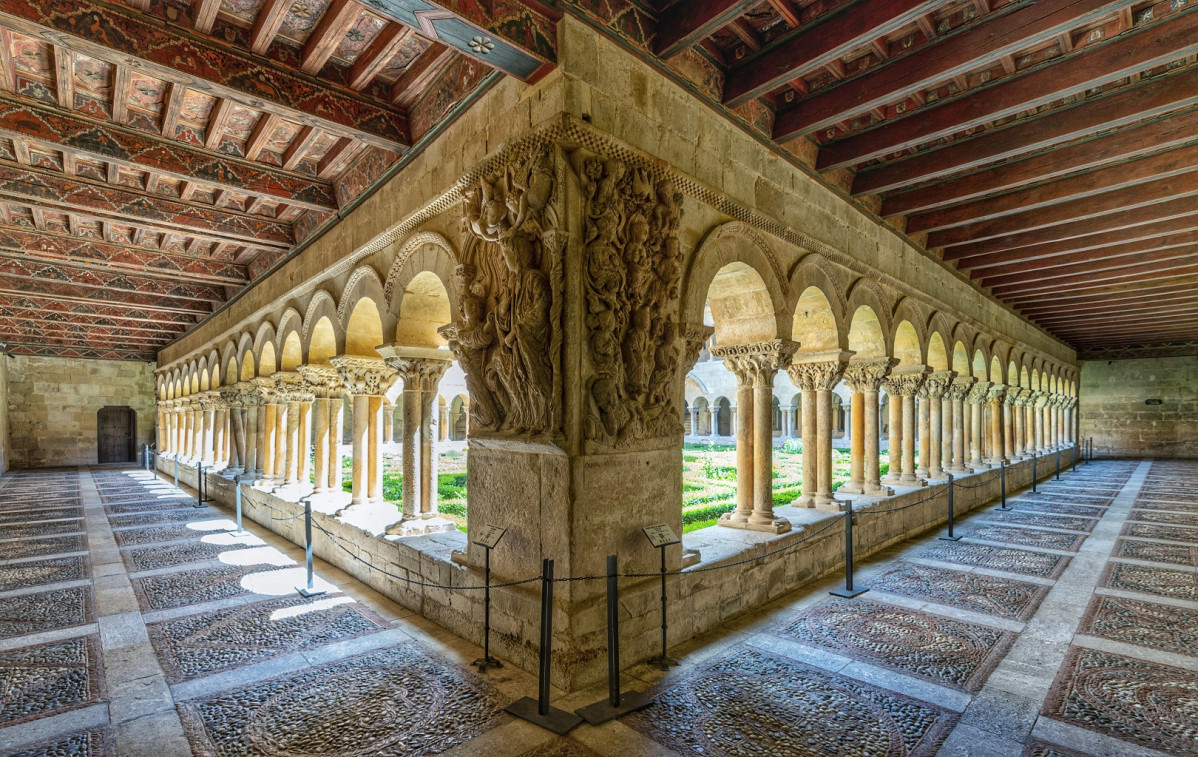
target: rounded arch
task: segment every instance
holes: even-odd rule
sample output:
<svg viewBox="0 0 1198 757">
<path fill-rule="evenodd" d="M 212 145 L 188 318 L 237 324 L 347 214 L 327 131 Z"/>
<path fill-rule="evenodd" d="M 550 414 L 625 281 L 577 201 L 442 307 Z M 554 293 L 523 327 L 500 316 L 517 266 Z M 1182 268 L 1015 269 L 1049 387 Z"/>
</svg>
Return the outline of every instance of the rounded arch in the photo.
<svg viewBox="0 0 1198 757">
<path fill-rule="evenodd" d="M 256 363 L 254 356 L 254 343 L 253 336 L 247 332 L 242 334 L 237 341 L 237 357 L 240 368 L 240 379 L 244 381 L 252 378 L 255 374 Z"/>
<path fill-rule="evenodd" d="M 848 304 L 844 289 L 831 262 L 818 253 L 807 253 L 792 269 L 788 283 L 789 302 L 787 310 L 793 313 L 792 339 L 799 342 L 804 352 L 847 349 L 847 331 L 844 327 Z M 831 332 L 835 337 L 834 343 L 828 337 L 828 323 L 804 329 L 800 327 L 805 312 L 810 317 L 831 318 Z M 807 343 L 811 338 L 818 338 L 817 342 Z"/>
<path fill-rule="evenodd" d="M 330 358 L 339 354 L 338 340 L 335 328 L 329 317 L 322 315 L 308 331 L 308 341 L 306 351 L 308 355 L 308 364 L 315 365 L 326 365 L 330 363 Z"/>
<path fill-rule="evenodd" d="M 258 356 L 258 376 L 265 377 L 272 375 L 278 368 L 278 363 L 275 349 L 273 341 L 267 341 L 262 346 Z"/>
<path fill-rule="evenodd" d="M 457 289 L 454 285 L 455 275 L 459 257 L 450 242 L 442 235 L 431 232 L 420 232 L 411 236 L 400 245 L 397 255 L 388 272 L 384 288 L 384 296 L 391 313 L 401 314 L 402 301 L 411 282 L 423 273 L 431 273 L 439 279 L 448 296 L 450 308 L 450 320 L 455 322 L 459 319 Z"/>
<path fill-rule="evenodd" d="M 285 360 L 286 346 L 290 340 L 294 345 L 303 345 L 300 336 L 302 329 L 302 316 L 295 308 L 290 306 L 285 308 L 278 321 L 275 340 L 276 344 L 276 350 L 280 353 L 281 360 Z M 303 363 L 302 347 L 296 365 Z M 294 368 L 284 368 L 284 370 L 294 370 Z M 291 340 L 292 335 L 295 335 L 295 340 Z"/>
<path fill-rule="evenodd" d="M 457 309 L 450 291 L 438 273 L 430 270 L 423 270 L 408 279 L 401 281 L 402 285 L 391 305 L 396 318 L 395 342 L 399 344 L 435 348 L 448 344 L 439 332 L 440 328 L 456 321 Z"/>
<path fill-rule="evenodd" d="M 220 372 L 222 385 L 230 385 L 236 383 L 239 379 L 239 374 L 236 343 L 230 338 L 221 350 L 221 370 Z"/>
<path fill-rule="evenodd" d="M 791 338 L 799 343 L 802 352 L 820 352 L 848 349 L 847 330 L 841 328 L 842 317 L 830 303 L 825 292 L 820 286 L 811 285 L 804 288 L 795 303 L 791 334 Z"/>
<path fill-rule="evenodd" d="M 888 355 L 885 333 L 876 311 L 868 305 L 860 305 L 853 313 L 850 323 L 848 337 L 849 349 L 853 351 L 856 359 L 867 358 L 884 357 Z"/>
<path fill-rule="evenodd" d="M 952 359 L 952 368 L 960 377 L 967 377 L 972 375 L 971 370 L 971 363 L 969 355 L 969 351 L 964 342 L 957 340 L 954 345 Z"/>
<path fill-rule="evenodd" d="M 975 348 L 971 364 L 973 377 L 981 381 L 988 381 L 988 364 L 987 357 L 981 348 Z"/>
<path fill-rule="evenodd" d="M 907 320 L 902 320 L 896 328 L 893 339 L 893 357 L 898 359 L 900 365 L 905 366 L 924 365 L 925 361 L 921 345 L 921 339 L 912 323 Z"/>
<path fill-rule="evenodd" d="M 282 340 L 281 347 L 279 351 L 280 363 L 280 371 L 294 372 L 304 361 L 299 329 L 290 329 Z"/>
<path fill-rule="evenodd" d="M 997 354 L 991 356 L 989 375 L 989 381 L 998 384 L 1004 384 L 1004 373 L 1001 361 Z"/>
<path fill-rule="evenodd" d="M 305 311 L 303 322 L 303 338 L 305 353 L 309 362 L 313 361 L 311 353 L 313 345 L 313 331 L 322 320 L 327 321 L 332 330 L 333 343 L 332 347 L 332 355 L 341 354 L 344 348 L 344 337 L 340 326 L 341 322 L 336 301 L 328 291 L 321 289 L 314 292 Z M 328 334 L 323 334 L 322 339 L 327 338 Z M 328 349 L 327 345 L 320 349 Z"/>
<path fill-rule="evenodd" d="M 216 349 L 210 351 L 205 364 L 209 374 L 209 388 L 214 389 L 220 386 L 221 372 L 221 358 Z"/>
<path fill-rule="evenodd" d="M 385 306 L 386 300 L 383 284 L 377 272 L 372 266 L 362 265 L 352 271 L 338 301 L 338 322 L 348 342 L 350 333 L 349 322 L 360 301 L 369 300 L 378 311 L 382 333 L 390 333 L 394 328 L 393 319 Z"/>
<path fill-rule="evenodd" d="M 375 300 L 364 296 L 357 300 L 350 314 L 345 327 L 345 355 L 366 357 L 379 357 L 376 347 L 383 344 L 383 325 L 381 316 Z"/>
<path fill-rule="evenodd" d="M 878 356 L 887 356 L 891 354 L 894 323 L 890 315 L 894 309 L 893 304 L 876 282 L 865 278 L 858 278 L 848 289 L 849 314 L 851 312 L 850 329 L 850 349 L 852 349 L 852 325 L 863 307 L 867 307 L 872 313 L 880 329 L 883 341 L 883 350 Z M 856 357 L 863 357 L 860 353 Z"/>
<path fill-rule="evenodd" d="M 950 363 L 946 347 L 945 342 L 940 332 L 934 330 L 928 339 L 927 358 L 927 363 L 933 371 L 947 371 L 950 367 Z"/>
<path fill-rule="evenodd" d="M 754 278 L 748 272 L 755 274 L 753 297 L 756 311 L 751 331 L 764 335 L 753 339 L 789 338 L 789 326 L 784 317 L 787 313 L 783 271 L 771 246 L 754 228 L 742 222 L 732 221 L 721 225 L 709 232 L 692 255 L 682 278 L 682 321 L 693 324 L 702 323 L 705 307 L 711 303 L 713 316 L 719 318 L 717 311 L 733 310 L 733 303 L 721 300 L 720 294 L 735 289 L 735 280 L 740 277 L 742 284 Z M 735 343 L 749 339 L 737 340 L 734 335 L 721 335 L 717 324 L 717 340 L 721 343 Z M 713 300 L 713 288 L 719 303 L 719 308 Z"/>
</svg>

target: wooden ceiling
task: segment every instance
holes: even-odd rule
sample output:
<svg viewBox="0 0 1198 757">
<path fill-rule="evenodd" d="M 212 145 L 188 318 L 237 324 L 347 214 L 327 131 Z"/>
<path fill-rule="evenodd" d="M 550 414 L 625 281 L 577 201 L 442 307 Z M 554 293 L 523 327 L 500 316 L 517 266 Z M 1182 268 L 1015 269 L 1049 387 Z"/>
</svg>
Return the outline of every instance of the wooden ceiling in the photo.
<svg viewBox="0 0 1198 757">
<path fill-rule="evenodd" d="M 370 187 L 385 170 L 486 86 L 496 69 L 530 80 L 543 74 L 553 56 L 554 20 L 535 5 L 514 5 L 493 17 L 470 2 L 462 12 L 417 0 L 134 0 L 123 3 L 95 1 L 0 0 L 0 341 L 15 353 L 146 360 L 260 276 Z"/>
<path fill-rule="evenodd" d="M 1188 0 L 1139 1 L 1081 0 L 664 0 L 644 19 L 645 39 L 622 35 L 626 42 L 682 76 L 707 63 L 718 90 L 699 91 L 820 173 L 824 178 L 1006 303 L 1088 357 L 1194 353 L 1198 340 L 1198 1 Z"/>
</svg>

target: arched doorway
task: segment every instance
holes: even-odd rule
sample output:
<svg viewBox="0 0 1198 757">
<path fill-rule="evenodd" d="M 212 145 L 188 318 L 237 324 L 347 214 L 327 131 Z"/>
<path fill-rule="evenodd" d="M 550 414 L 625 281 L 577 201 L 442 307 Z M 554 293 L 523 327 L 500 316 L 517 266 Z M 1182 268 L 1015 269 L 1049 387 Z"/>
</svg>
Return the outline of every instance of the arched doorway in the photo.
<svg viewBox="0 0 1198 757">
<path fill-rule="evenodd" d="M 97 461 L 101 464 L 112 463 L 127 463 L 136 461 L 136 412 L 129 406 L 108 406 L 99 410 L 97 415 L 98 435 Z"/>
</svg>

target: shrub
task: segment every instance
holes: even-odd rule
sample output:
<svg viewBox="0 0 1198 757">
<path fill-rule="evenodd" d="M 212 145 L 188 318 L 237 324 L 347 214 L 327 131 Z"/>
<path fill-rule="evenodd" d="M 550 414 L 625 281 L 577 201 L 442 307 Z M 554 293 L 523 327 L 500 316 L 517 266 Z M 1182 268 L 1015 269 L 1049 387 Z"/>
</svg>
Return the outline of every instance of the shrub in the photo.
<svg viewBox="0 0 1198 757">
<path fill-rule="evenodd" d="M 795 488 L 773 492 L 773 502 L 774 506 L 785 506 L 791 503 L 801 495 L 801 488 Z"/>
<path fill-rule="evenodd" d="M 781 451 L 788 454 L 801 454 L 803 450 L 802 441 L 799 439 L 789 438 L 784 441 L 780 447 Z"/>
<path fill-rule="evenodd" d="M 716 519 L 722 514 L 733 511 L 737 505 L 732 502 L 725 502 L 727 503 L 716 504 L 684 510 L 682 514 L 682 521 L 684 525 L 701 521 Z"/>
</svg>

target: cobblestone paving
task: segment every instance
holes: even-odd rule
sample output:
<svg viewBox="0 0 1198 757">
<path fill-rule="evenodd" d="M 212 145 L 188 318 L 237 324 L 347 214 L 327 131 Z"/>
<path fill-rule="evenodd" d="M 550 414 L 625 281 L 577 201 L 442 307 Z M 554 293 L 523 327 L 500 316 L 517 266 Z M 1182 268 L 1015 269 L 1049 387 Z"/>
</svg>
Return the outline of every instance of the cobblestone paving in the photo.
<svg viewBox="0 0 1198 757">
<path fill-rule="evenodd" d="M 179 524 L 113 531 L 114 538 L 118 547 L 128 547 L 189 539 L 198 539 L 208 534 L 220 533 L 234 529 L 233 521 L 228 521 L 227 528 L 223 528 L 200 530 L 191 527 L 187 524 Z"/>
<path fill-rule="evenodd" d="M 1137 506 L 1130 512 L 1129 519 L 1138 521 L 1183 526 L 1191 528 L 1198 527 L 1198 514 L 1193 514 L 1174 512 L 1143 509 Z"/>
<path fill-rule="evenodd" d="M 50 739 L 39 744 L 12 754 L 11 757 L 117 757 L 111 738 L 110 730 L 107 726 L 78 732 Z"/>
<path fill-rule="evenodd" d="M 1065 505 L 1077 505 L 1093 507 L 1109 507 L 1113 497 L 1107 495 L 1061 494 L 1042 490 L 1034 493 L 1029 491 L 1019 495 L 1018 499 L 1031 502 L 1041 502 L 1052 506 Z"/>
<path fill-rule="evenodd" d="M 1026 620 L 1032 616 L 1048 592 L 1049 587 L 1008 578 L 901 562 L 870 582 L 871 588 L 913 598 L 920 598 L 940 604 L 1012 620 Z"/>
<path fill-rule="evenodd" d="M 77 497 L 36 497 L 38 498 L 0 499 L 0 511 L 5 512 L 21 510 L 38 510 L 52 508 L 79 507 L 81 503 Z"/>
<path fill-rule="evenodd" d="M 379 630 L 384 622 L 370 611 L 346 597 L 322 597 L 305 600 L 297 597 L 285 598 L 186 617 L 148 625 L 148 632 L 168 679 L 172 683 L 349 638 Z"/>
<path fill-rule="evenodd" d="M 166 500 L 162 501 L 139 501 L 105 506 L 106 513 L 110 515 L 135 514 L 165 510 L 181 509 L 194 506 L 194 500 Z"/>
<path fill-rule="evenodd" d="M 0 723 L 10 725 L 97 703 L 105 698 L 98 634 L 46 644 L 36 645 L 0 652 Z"/>
<path fill-rule="evenodd" d="M 1045 703 L 1043 713 L 1066 722 L 1148 747 L 1188 757 L 1195 753 L 1195 732 L 1198 727 L 1198 673 L 1110 653 L 1075 647 L 1069 651 Z"/>
<path fill-rule="evenodd" d="M 682 755 L 729 755 L 734 757 L 779 754 L 778 745 L 786 744 L 788 755 L 854 754 L 863 757 L 918 756 L 934 754 L 959 718 L 954 712 L 843 676 L 754 650 L 738 649 L 701 665 L 696 671 L 673 680 L 649 693 L 657 699 L 656 707 L 627 716 L 622 722 Z"/>
<path fill-rule="evenodd" d="M 979 525 L 957 531 L 964 537 L 980 540 L 1000 542 L 1036 547 L 1072 551 L 1076 551 L 1086 537 L 1073 534 L 1013 527 Z"/>
<path fill-rule="evenodd" d="M 571 739 L 560 737 L 551 740 L 533 749 L 521 753 L 517 757 L 600 757 L 599 753 L 580 743 Z"/>
<path fill-rule="evenodd" d="M 1010 511 L 992 510 L 980 517 L 987 521 L 1005 524 L 1068 530 L 1086 533 L 1091 532 L 1099 520 L 1093 518 L 1085 518 L 1070 516 L 1061 516 L 1045 514 L 1040 512 L 1014 510 Z"/>
<path fill-rule="evenodd" d="M 0 638 L 22 636 L 51 629 L 64 628 L 96 622 L 92 588 L 87 586 L 47 591 L 0 598 Z"/>
<path fill-rule="evenodd" d="M 825 648 L 848 656 L 958 690 L 976 692 L 1015 640 L 1015 634 L 986 626 L 929 614 L 893 605 L 860 599 L 833 599 L 813 608 L 778 630 L 778 635 Z"/>
<path fill-rule="evenodd" d="M 1125 563 L 1110 563 L 1104 573 L 1099 584 L 1110 588 L 1189 600 L 1198 600 L 1198 572 L 1143 566 Z"/>
<path fill-rule="evenodd" d="M 0 530 L 0 540 L 21 539 L 79 533 L 84 531 L 85 525 L 82 519 L 74 520 L 52 521 L 41 523 L 7 524 Z"/>
<path fill-rule="evenodd" d="M 1047 553 L 970 543 L 945 541 L 937 543 L 915 554 L 916 558 L 976 566 L 1001 571 L 1047 578 L 1056 578 L 1067 565 L 1070 558 Z"/>
<path fill-rule="evenodd" d="M 352 755 L 395 755 L 436 754 L 485 731 L 499 723 L 501 703 L 496 693 L 483 681 L 424 652 L 411 643 L 322 666 L 179 705 L 186 732 L 196 753 L 226 755 L 291 754 Z"/>
<path fill-rule="evenodd" d="M 1194 655 L 1198 650 L 1198 610 L 1182 608 L 1120 597 L 1096 596 L 1091 602 L 1078 629 L 1081 633 L 1182 655 Z"/>
<path fill-rule="evenodd" d="M 110 520 L 113 529 L 118 529 L 134 527 L 142 527 L 175 522 L 200 522 L 225 517 L 222 513 L 206 506 L 202 508 L 190 508 L 179 510 L 170 510 L 136 514 L 118 515 L 111 516 Z"/>
<path fill-rule="evenodd" d="M 1019 508 L 1022 511 L 1033 511 L 1066 515 L 1073 515 L 1090 518 L 1100 518 L 1103 514 L 1105 508 L 1094 506 L 1071 504 L 1039 500 L 1030 500 L 1022 498 L 1008 500 L 1008 506 Z"/>
<path fill-rule="evenodd" d="M 34 586 L 82 579 L 90 576 L 88 562 L 81 555 L 68 557 L 55 557 L 0 566 L 0 591 L 5 591 Z"/>
<path fill-rule="evenodd" d="M 40 539 L 31 539 L 8 541 L 0 541 L 0 560 L 10 560 L 45 555 L 49 555 L 83 551 L 87 549 L 87 541 L 84 535 Z M 8 529 L 2 529 L 0 535 L 1 537 Z"/>
<path fill-rule="evenodd" d="M 0 512 L 0 526 L 11 524 L 30 523 L 35 522 L 84 517 L 80 508 L 43 508 L 31 510 Z"/>
<path fill-rule="evenodd" d="M 1164 544 L 1133 540 L 1121 540 L 1116 548 L 1115 555 L 1117 557 L 1162 563 L 1166 563 L 1198 567 L 1198 545 Z"/>
<path fill-rule="evenodd" d="M 131 582 L 139 604 L 144 612 L 184 606 L 250 594 L 241 584 L 241 579 L 248 575 L 271 570 L 270 566 L 227 566 L 223 565 L 162 575 L 132 578 Z"/>
<path fill-rule="evenodd" d="M 1198 513 L 1198 500 L 1183 501 L 1179 499 L 1149 498 L 1140 497 L 1136 503 L 1137 507 L 1148 509 L 1194 513 Z"/>
<path fill-rule="evenodd" d="M 130 573 L 139 572 L 214 560 L 223 554 L 244 549 L 246 545 L 233 544 L 229 545 L 210 544 L 195 539 L 183 543 L 135 548 L 122 550 L 122 558 Z"/>
<path fill-rule="evenodd" d="M 1032 740 L 1026 746 L 1021 757 L 1093 757 L 1093 755 L 1079 752 L 1059 746 L 1036 740 Z"/>
<path fill-rule="evenodd" d="M 1187 528 L 1160 524 L 1152 524 L 1133 522 L 1128 522 L 1121 533 L 1126 536 L 1132 536 L 1152 539 L 1178 541 L 1194 543 L 1198 542 L 1198 529 Z"/>
</svg>

